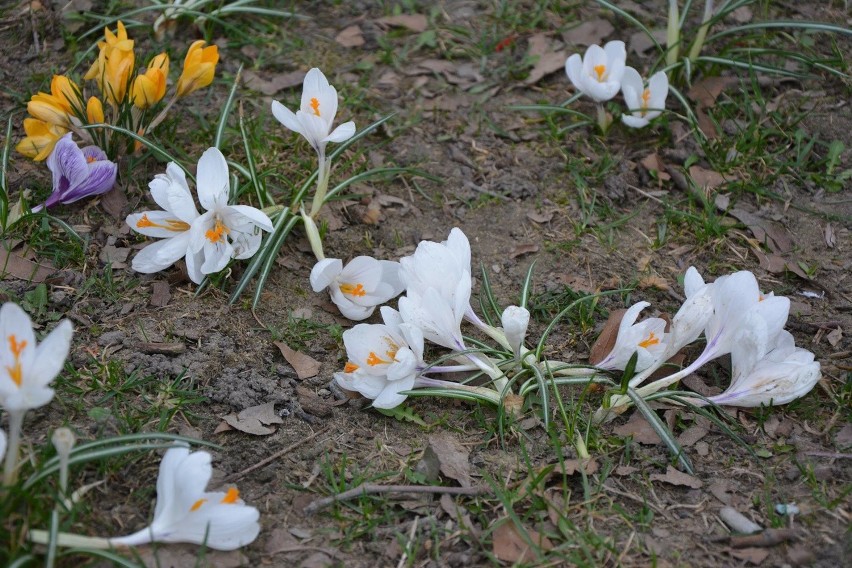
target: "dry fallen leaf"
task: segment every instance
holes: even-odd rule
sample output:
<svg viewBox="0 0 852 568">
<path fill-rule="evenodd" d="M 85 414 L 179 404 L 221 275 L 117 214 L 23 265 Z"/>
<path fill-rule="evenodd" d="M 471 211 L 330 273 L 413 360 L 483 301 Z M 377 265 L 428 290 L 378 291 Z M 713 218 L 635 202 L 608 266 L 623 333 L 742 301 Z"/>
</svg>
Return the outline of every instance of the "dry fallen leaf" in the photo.
<svg viewBox="0 0 852 568">
<path fill-rule="evenodd" d="M 709 433 L 709 430 L 703 426 L 699 425 L 693 425 L 686 429 L 678 438 L 678 443 L 683 447 L 691 447 Z"/>
<path fill-rule="evenodd" d="M 539 246 L 535 244 L 531 243 L 522 243 L 524 244 L 519 244 L 513 247 L 509 254 L 509 258 L 513 259 L 523 255 L 536 252 L 539 250 Z"/>
<path fill-rule="evenodd" d="M 389 27 L 402 27 L 418 33 L 426 30 L 428 26 L 428 21 L 425 15 L 419 14 L 412 15 L 404 14 L 402 15 L 382 17 L 376 21 L 380 26 Z"/>
<path fill-rule="evenodd" d="M 760 565 L 769 555 L 769 551 L 762 548 L 750 547 L 752 548 L 733 549 L 729 549 L 728 553 L 735 558 L 745 561 L 753 565 Z"/>
<path fill-rule="evenodd" d="M 263 76 L 251 70 L 244 70 L 242 75 L 245 86 L 250 89 L 269 96 L 274 95 L 280 91 L 289 88 L 301 85 L 306 74 L 304 71 L 295 71 L 288 73 L 275 75 L 270 78 Z"/>
<path fill-rule="evenodd" d="M 624 424 L 613 429 L 613 433 L 619 436 L 632 436 L 633 440 L 641 444 L 652 445 L 662 444 L 662 440 L 650 424 L 645 419 L 640 412 L 636 411 L 631 416 L 629 420 Z"/>
<path fill-rule="evenodd" d="M 641 277 L 638 284 L 639 288 L 644 289 L 654 288 L 663 291 L 667 291 L 671 288 L 664 278 L 654 275 L 648 275 Z"/>
<path fill-rule="evenodd" d="M 660 157 L 656 152 L 652 152 L 652 153 L 643 158 L 640 163 L 647 171 L 654 172 L 659 182 L 667 181 L 671 179 L 671 177 L 666 170 L 666 166 Z"/>
<path fill-rule="evenodd" d="M 687 93 L 688 97 L 697 103 L 699 107 L 710 108 L 714 106 L 719 95 L 727 88 L 738 83 L 736 77 L 716 77 L 706 77 L 694 83 Z"/>
<path fill-rule="evenodd" d="M 531 220 L 536 223 L 542 224 L 550 222 L 553 219 L 554 213 L 553 209 L 548 211 L 540 212 L 533 211 L 527 212 L 526 216 Z"/>
<path fill-rule="evenodd" d="M 106 212 L 116 220 L 124 220 L 123 209 L 129 204 L 124 191 L 120 186 L 116 186 L 111 190 L 102 195 L 100 202 L 101 205 Z"/>
<path fill-rule="evenodd" d="M 494 523 L 502 523 L 492 532 L 493 550 L 495 557 L 504 562 L 515 563 L 530 563 L 535 561 L 538 555 L 535 551 L 530 550 L 530 546 L 518 530 L 513 521 L 507 518 L 499 519 Z M 543 550 L 549 550 L 553 548 L 553 544 L 547 537 L 527 527 L 526 532 L 530 541 Z"/>
<path fill-rule="evenodd" d="M 359 47 L 365 44 L 365 41 L 363 37 L 361 28 L 357 25 L 352 25 L 345 28 L 335 37 L 335 41 L 342 46 L 348 48 Z"/>
<path fill-rule="evenodd" d="M 164 307 L 169 303 L 171 296 L 169 283 L 163 281 L 154 281 L 151 285 L 151 297 L 150 302 L 152 306 L 159 307 Z"/>
<path fill-rule="evenodd" d="M 830 343 L 832 347 L 837 347 L 843 336 L 842 330 L 838 325 L 838 327 L 826 335 L 826 340 Z"/>
<path fill-rule="evenodd" d="M 319 372 L 321 366 L 320 362 L 303 353 L 293 350 L 283 342 L 274 342 L 281 352 L 284 357 L 296 372 L 299 379 L 302 380 L 316 376 Z"/>
<path fill-rule="evenodd" d="M 560 50 L 556 51 L 552 49 L 552 41 L 544 34 L 536 34 L 529 38 L 527 57 L 531 59 L 535 59 L 535 63 L 524 83 L 528 85 L 534 84 L 540 80 L 545 76 L 555 72 L 564 68 L 567 52 Z"/>
<path fill-rule="evenodd" d="M 274 401 L 242 410 L 238 413 L 233 413 L 222 417 L 225 423 L 232 428 L 253 435 L 268 435 L 274 433 L 275 429 L 266 427 L 271 424 L 279 424 L 283 423 L 283 419 L 276 414 L 274 407 Z M 216 431 L 222 431 L 220 426 Z"/>
<path fill-rule="evenodd" d="M 607 320 L 598 338 L 592 346 L 590 352 L 588 360 L 591 365 L 595 365 L 604 359 L 612 350 L 616 341 L 620 324 L 626 311 L 625 309 L 611 310 Z"/>
<path fill-rule="evenodd" d="M 122 269 L 127 267 L 126 263 L 131 249 L 124 247 L 116 247 L 112 245 L 106 245 L 102 250 L 99 256 L 102 263 L 111 265 L 111 269 Z"/>
<path fill-rule="evenodd" d="M 699 479 L 685 473 L 681 472 L 668 464 L 666 474 L 651 474 L 648 478 L 652 481 L 661 481 L 672 485 L 689 487 L 695 489 L 703 488 L 703 482 Z"/>
<path fill-rule="evenodd" d="M 613 25 L 607 20 L 601 19 L 587 20 L 581 23 L 577 26 L 568 30 L 562 34 L 563 40 L 567 43 L 577 45 L 588 46 L 594 44 L 599 45 L 603 43 L 603 39 L 613 33 L 614 29 Z"/>
<path fill-rule="evenodd" d="M 19 253 L 10 251 L 14 246 L 5 242 L 0 242 L 0 277 L 4 278 L 9 275 L 15 278 L 29 281 L 33 283 L 41 283 L 51 274 L 55 272 L 55 268 L 48 262 L 44 261 L 37 263 L 31 260 L 22 257 Z"/>
<path fill-rule="evenodd" d="M 709 170 L 693 164 L 689 169 L 689 175 L 699 188 L 707 192 L 714 190 L 724 184 L 733 180 L 733 178 L 727 177 L 713 170 Z"/>
<path fill-rule="evenodd" d="M 469 451 L 455 438 L 447 433 L 439 433 L 429 436 L 429 444 L 426 451 L 431 451 L 437 459 L 440 466 L 440 471 L 444 476 L 455 480 L 463 487 L 471 487 L 469 456 Z"/>
</svg>

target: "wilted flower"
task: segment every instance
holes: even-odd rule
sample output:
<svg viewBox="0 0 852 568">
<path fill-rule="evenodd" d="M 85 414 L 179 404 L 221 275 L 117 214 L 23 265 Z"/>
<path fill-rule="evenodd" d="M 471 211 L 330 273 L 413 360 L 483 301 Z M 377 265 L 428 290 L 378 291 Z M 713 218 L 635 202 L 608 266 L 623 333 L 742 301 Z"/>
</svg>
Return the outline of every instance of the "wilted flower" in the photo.
<svg viewBox="0 0 852 568">
<path fill-rule="evenodd" d="M 348 359 L 343 373 L 335 373 L 335 381 L 345 389 L 358 392 L 373 400 L 373 407 L 387 409 L 396 407 L 404 401 L 406 396 L 400 393 L 414 388 L 417 375 L 423 364 L 424 337 L 417 327 L 404 323 L 397 311 L 386 306 L 381 308 L 384 324 L 359 324 L 342 333 Z"/>
<path fill-rule="evenodd" d="M 16 146 L 16 150 L 23 155 L 37 161 L 41 161 L 47 158 L 53 150 L 55 144 L 69 129 L 34 118 L 25 118 L 23 124 L 26 135 Z"/>
<path fill-rule="evenodd" d="M 213 81 L 215 74 L 215 69 L 219 59 L 218 47 L 214 45 L 204 47 L 207 43 L 201 39 L 191 44 L 185 58 L 182 72 L 177 84 L 177 97 L 183 97 L 199 89 L 209 86 Z"/>
<path fill-rule="evenodd" d="M 648 318 L 638 323 L 635 322 L 642 310 L 651 304 L 648 302 L 638 302 L 629 308 L 625 313 L 620 323 L 615 343 L 611 351 L 599 362 L 595 366 L 609 370 L 623 370 L 635 352 L 637 356 L 635 371 L 639 372 L 645 370 L 659 360 L 666 351 L 666 336 L 665 332 L 666 322 L 660 318 Z"/>
<path fill-rule="evenodd" d="M 626 51 L 624 41 L 610 41 L 603 48 L 594 44 L 589 46 L 583 57 L 578 54 L 573 54 L 567 59 L 565 67 L 567 75 L 577 90 L 598 102 L 603 102 L 611 99 L 619 92 L 626 62 Z"/>
<path fill-rule="evenodd" d="M 530 312 L 525 308 L 517 306 L 508 306 L 503 312 L 501 316 L 501 323 L 507 340 L 513 351 L 516 358 L 520 357 L 530 318 Z"/>
<path fill-rule="evenodd" d="M 311 271 L 310 280 L 314 293 L 328 288 L 332 299 L 345 317 L 356 321 L 365 319 L 371 315 L 377 306 L 400 294 L 404 288 L 399 276 L 400 266 L 397 262 L 378 260 L 368 256 L 360 256 L 353 259 L 344 267 L 341 260 L 328 258 L 318 261 Z"/>
<path fill-rule="evenodd" d="M 325 148 L 328 142 L 342 143 L 354 135 L 356 130 L 354 122 L 350 121 L 340 125 L 332 131 L 333 122 L 337 111 L 338 103 L 337 89 L 330 85 L 323 73 L 317 68 L 311 68 L 304 79 L 300 108 L 294 113 L 277 101 L 272 101 L 272 112 L 276 119 L 287 128 L 302 135 L 323 159 L 325 155 Z"/>
<path fill-rule="evenodd" d="M 708 398 L 714 403 L 720 405 L 747 407 L 755 407 L 772 404 L 779 405 L 788 403 L 807 394 L 821 378 L 820 364 L 814 360 L 814 354 L 809 351 L 796 347 L 792 335 L 786 331 L 782 331 L 777 338 L 776 346 L 761 359 L 755 359 L 756 351 L 750 341 L 745 341 L 735 346 L 732 356 L 732 383 L 723 393 Z M 704 401 L 695 401 L 702 405 Z"/>
<path fill-rule="evenodd" d="M 132 89 L 132 100 L 135 106 L 141 109 L 146 109 L 160 101 L 165 96 L 169 69 L 169 59 L 167 53 L 161 53 L 152 59 L 145 73 L 137 75 L 133 82 Z"/>
<path fill-rule="evenodd" d="M 63 320 L 41 343 L 37 344 L 30 317 L 15 303 L 5 303 L 0 310 L 0 405 L 10 412 L 21 412 L 43 406 L 53 398 L 54 392 L 49 385 L 61 370 L 69 350 L 72 333 L 71 321 Z"/>
<path fill-rule="evenodd" d="M 108 160 L 104 152 L 96 146 L 88 146 L 80 149 L 72 139 L 72 133 L 67 133 L 55 145 L 53 151 L 48 159 L 47 164 L 53 175 L 53 191 L 44 204 L 36 206 L 32 210 L 36 212 L 59 203 L 69 204 L 84 198 L 102 194 L 113 188 L 117 173 L 117 164 Z"/>
<path fill-rule="evenodd" d="M 260 531 L 258 509 L 244 504 L 237 489 L 232 487 L 225 492 L 206 492 L 205 489 L 212 475 L 211 458 L 209 453 L 202 451 L 191 453 L 188 448 L 176 447 L 167 450 L 161 462 L 157 485 L 157 499 L 152 523 L 146 528 L 127 536 L 108 539 L 112 546 L 135 546 L 153 542 L 202 544 L 214 550 L 233 550 L 251 543 L 256 539 Z"/>
<path fill-rule="evenodd" d="M 631 67 L 626 67 L 622 79 L 621 88 L 625 102 L 630 114 L 623 113 L 621 117 L 623 123 L 634 128 L 640 128 L 646 126 L 650 121 L 659 116 L 665 107 L 665 103 L 668 92 L 668 78 L 664 71 L 657 72 L 649 79 L 648 86 L 644 86 L 643 81 L 638 71 Z"/>
<path fill-rule="evenodd" d="M 132 269 L 142 273 L 155 273 L 170 266 L 185 256 L 189 274 L 197 274 L 201 255 L 188 255 L 191 224 L 199 217 L 183 171 L 176 163 L 170 162 L 164 174 L 159 174 L 148 184 L 153 199 L 163 210 L 131 214 L 126 219 L 128 226 L 133 230 L 149 237 L 163 239 L 147 246 L 135 256 L 132 262 Z"/>
</svg>

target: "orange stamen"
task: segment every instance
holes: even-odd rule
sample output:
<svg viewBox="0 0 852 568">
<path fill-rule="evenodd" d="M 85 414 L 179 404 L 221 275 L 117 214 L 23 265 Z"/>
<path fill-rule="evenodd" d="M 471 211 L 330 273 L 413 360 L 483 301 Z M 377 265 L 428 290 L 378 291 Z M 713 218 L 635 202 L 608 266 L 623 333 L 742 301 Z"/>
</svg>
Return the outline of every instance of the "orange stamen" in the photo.
<svg viewBox="0 0 852 568">
<path fill-rule="evenodd" d="M 321 116 L 319 108 L 320 104 L 317 98 L 311 98 L 310 103 L 310 105 L 313 111 L 316 116 Z"/>
<path fill-rule="evenodd" d="M 239 497 L 239 491 L 234 487 L 230 487 L 226 493 L 221 502 L 223 504 L 235 504 Z"/>
<path fill-rule="evenodd" d="M 155 227 L 177 232 L 187 231 L 190 227 L 189 224 L 176 219 L 166 219 L 166 225 L 153 222 L 147 217 L 147 214 L 143 214 L 136 224 L 137 228 Z"/>
<path fill-rule="evenodd" d="M 384 360 L 377 356 L 375 352 L 370 352 L 366 362 L 371 366 L 375 366 L 381 364 L 390 364 L 391 361 Z"/>
<path fill-rule="evenodd" d="M 15 361 L 12 367 L 6 367 L 12 381 L 19 387 L 22 385 L 22 365 L 20 359 L 22 353 L 27 344 L 25 340 L 19 342 L 14 334 L 10 334 L 8 338 L 9 345 Z"/>
<path fill-rule="evenodd" d="M 203 498 L 198 500 L 190 507 L 190 512 L 193 512 L 199 509 L 199 508 L 208 500 Z"/>
<path fill-rule="evenodd" d="M 365 296 L 366 292 L 362 284 L 354 284 L 344 283 L 339 286 L 339 288 L 342 293 L 354 296 L 361 297 Z"/>
<path fill-rule="evenodd" d="M 602 65 L 597 65 L 593 67 L 594 70 L 597 75 L 597 80 L 601 83 L 604 79 L 604 75 L 606 72 L 606 65 L 600 64 Z"/>
<path fill-rule="evenodd" d="M 640 347 L 647 348 L 650 346 L 660 344 L 660 339 L 655 336 L 654 332 L 650 332 L 649 337 L 638 344 Z"/>
<path fill-rule="evenodd" d="M 347 362 L 345 365 L 344 369 L 344 373 L 352 373 L 356 371 L 359 367 L 355 363 L 351 362 Z"/>
<path fill-rule="evenodd" d="M 208 240 L 213 243 L 220 242 L 222 241 L 225 235 L 229 234 L 230 230 L 217 218 L 213 229 L 206 231 L 205 235 Z"/>
</svg>

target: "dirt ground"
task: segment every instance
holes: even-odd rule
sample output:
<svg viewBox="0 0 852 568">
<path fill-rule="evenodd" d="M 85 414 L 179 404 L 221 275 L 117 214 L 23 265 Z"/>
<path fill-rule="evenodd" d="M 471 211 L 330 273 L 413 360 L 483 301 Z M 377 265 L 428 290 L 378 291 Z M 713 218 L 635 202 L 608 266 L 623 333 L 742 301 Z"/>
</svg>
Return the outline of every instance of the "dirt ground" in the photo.
<svg viewBox="0 0 852 568">
<path fill-rule="evenodd" d="M 117 189 L 128 201 L 111 215 L 101 198 L 53 210 L 86 239 L 82 256 L 58 260 L 48 245 L 32 243 L 37 258 L 58 268 L 46 281 L 48 300 L 32 318 L 42 324 L 69 317 L 77 329 L 69 362 L 78 371 L 61 377 L 56 401 L 28 418 L 28 435 L 38 444 L 56 426 L 70 423 L 84 439 L 123 433 L 132 413 L 149 405 L 168 410 L 173 390 L 129 391 L 119 411 L 86 376 L 146 376 L 205 398 L 178 411 L 167 430 L 214 442 L 215 482 L 237 481 L 242 497 L 261 511 L 262 535 L 238 553 L 209 553 L 203 560 L 217 566 L 397 566 L 449 566 L 511 565 L 495 557 L 496 522 L 512 510 L 525 526 L 550 537 L 552 550 L 522 560 L 521 565 L 651 566 L 840 566 L 852 556 L 852 478 L 850 409 L 852 372 L 852 202 L 849 184 L 830 192 L 804 175 L 775 175 L 772 199 L 741 188 L 773 165 L 757 160 L 725 173 L 735 181 L 717 186 L 741 217 L 705 209 L 689 192 L 715 192 L 678 183 L 691 166 L 713 171 L 704 151 L 675 119 L 637 133 L 616 128 L 605 140 L 585 129 L 554 135 L 572 119 L 514 110 L 510 106 L 564 102 L 573 92 L 562 70 L 530 82 L 527 56 L 531 38 L 544 34 L 550 52 L 583 50 L 562 39 L 578 18 L 609 20 L 616 28 L 600 40 L 619 39 L 625 22 L 584 3 L 575 9 L 548 8 L 539 26 L 505 24 L 501 7 L 533 12 L 535 4 L 460 0 L 418 5 L 404 13 L 429 15 L 439 31 L 430 43 L 404 25 L 381 24 L 394 7 L 374 2 L 298 3 L 292 9 L 312 18 L 257 28 L 264 39 L 252 42 L 215 31 L 222 58 L 211 92 L 188 101 L 164 140 L 192 165 L 206 146 L 219 109 L 240 63 L 246 66 L 240 100 L 255 129 L 270 141 L 257 158 L 272 187 L 286 187 L 285 177 L 305 173 L 288 161 L 307 161 L 311 150 L 276 123 L 268 109 L 272 97 L 292 106 L 300 89 L 268 84 L 287 74 L 319 65 L 341 93 L 340 120 L 354 119 L 359 128 L 394 111 L 392 120 L 362 144 L 364 151 L 332 172 L 336 179 L 378 165 L 411 166 L 443 180 L 439 183 L 412 176 L 359 184 L 354 197 L 329 206 L 326 255 L 345 259 L 364 254 L 392 260 L 411 253 L 420 239 L 443 240 L 452 227 L 461 227 L 471 241 L 474 269 L 485 267 L 501 304 L 515 303 L 529 265 L 535 261 L 533 338 L 567 302 L 568 293 L 635 288 L 628 296 L 607 296 L 589 321 L 564 321 L 551 338 L 549 352 L 562 360 L 584 362 L 609 310 L 644 298 L 659 312 L 675 312 L 682 289 L 677 278 L 693 265 L 709 280 L 741 268 L 755 272 L 762 289 L 789 296 L 794 303 L 787 329 L 821 361 L 824 379 L 803 401 L 770 410 L 731 411 L 749 448 L 738 445 L 711 423 L 687 412 L 660 411 L 680 437 L 696 471 L 693 487 L 659 480 L 671 461 L 664 446 L 624 429 L 623 417 L 590 434 L 597 472 L 547 478 L 532 495 L 509 494 L 533 473 L 559 461 L 552 438 L 536 420 L 524 421 L 501 441 L 494 410 L 434 398 L 408 402 L 428 426 L 396 420 L 371 410 L 364 400 L 338 399 L 329 382 L 346 361 L 337 326 L 349 327 L 325 295 L 312 293 L 307 278 L 314 260 L 300 230 L 286 241 L 255 312 L 248 297 L 229 306 L 229 293 L 244 267 L 235 264 L 229 281 L 200 293 L 175 268 L 149 277 L 129 270 L 129 258 L 145 243 L 129 232 L 123 215 L 151 207 L 144 188 L 163 165 L 150 158 L 121 173 Z M 28 94 L 46 86 L 52 73 L 69 70 L 88 42 L 75 45 L 56 4 L 46 3 L 19 29 L 12 21 L 15 8 L 3 12 L 0 109 L 14 115 L 16 141 Z M 132 532 L 148 522 L 158 457 L 149 454 L 106 476 L 96 467 L 73 472 L 72 483 L 106 482 L 90 492 L 73 531 L 89 534 Z M 424 450 L 447 432 L 468 451 L 473 483 L 493 488 L 480 496 L 390 494 L 355 499 L 306 516 L 305 505 L 366 481 L 384 484 L 423 483 Z M 806 136 L 845 143 L 838 170 L 852 168 L 849 82 L 822 76 L 812 80 L 775 82 L 762 90 L 767 101 L 804 116 L 798 126 Z M 795 528 L 792 539 L 772 546 L 733 547 L 718 512 L 730 505 L 767 529 Z M 224 416 L 269 402 L 282 420 L 267 436 L 217 430 Z M 14 155 L 8 173 L 13 196 L 26 187 L 43 196 L 50 182 L 47 168 Z M 300 379 L 274 342 L 282 341 L 322 363 L 317 376 Z M 840 2 L 807 14 L 785 6 L 784 17 L 813 18 L 849 25 Z M 192 566 L 196 546 L 160 548 L 163 565 Z M 686 382 L 711 390 L 725 387 L 724 361 Z M 5 299 L 19 300 L 39 285 L 7 276 L 0 285 Z M 741 116 L 720 120 L 720 146 L 736 143 Z M 184 21 L 169 46 L 177 54 L 198 32 Z M 778 255 L 754 229 L 788 237 L 792 246 Z M 652 176 L 641 162 L 654 152 L 674 175 Z M 601 393 L 591 393 L 575 412 L 585 422 L 600 402 Z M 636 8 L 664 23 L 663 2 L 641 2 Z M 339 33 L 355 25 L 364 43 L 347 48 Z M 156 44 L 143 27 L 130 32 L 152 54 Z M 570 526 L 558 523 L 542 500 L 559 503 Z M 234 127 L 227 146 L 239 162 L 242 143 Z M 771 264 L 782 255 L 808 279 Z M 261 468 L 241 472 L 285 448 L 292 448 Z M 775 505 L 797 504 L 797 515 L 779 515 Z M 583 389 L 564 389 L 566 402 L 575 403 Z M 149 418 L 140 428 L 157 430 L 159 421 Z M 576 457 L 564 438 L 563 458 Z M 433 482 L 457 485 L 446 473 Z M 650 63 L 633 51 L 634 65 Z"/>
</svg>

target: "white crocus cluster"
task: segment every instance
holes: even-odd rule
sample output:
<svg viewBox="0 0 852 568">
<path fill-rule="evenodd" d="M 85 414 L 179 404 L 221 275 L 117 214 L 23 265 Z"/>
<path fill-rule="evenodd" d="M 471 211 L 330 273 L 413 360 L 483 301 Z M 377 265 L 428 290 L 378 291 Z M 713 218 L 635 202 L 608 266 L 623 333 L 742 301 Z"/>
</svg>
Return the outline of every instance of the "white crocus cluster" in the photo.
<svg viewBox="0 0 852 568">
<path fill-rule="evenodd" d="M 621 114 L 621 119 L 624 124 L 633 128 L 642 128 L 664 111 L 668 90 L 668 77 L 664 71 L 656 72 L 646 84 L 637 70 L 626 65 L 626 51 L 624 42 L 616 40 L 608 42 L 603 48 L 597 45 L 590 45 L 583 56 L 574 53 L 567 60 L 565 66 L 566 74 L 576 89 L 600 105 L 612 99 L 621 91 L 628 111 Z M 604 131 L 609 122 L 601 118 L 603 108 L 599 105 L 599 123 Z"/>
<path fill-rule="evenodd" d="M 520 353 L 530 313 L 520 308 L 503 317 L 507 332 L 483 324 L 471 309 L 470 244 L 461 229 L 454 228 L 445 242 L 422 241 L 413 254 L 394 263 L 359 256 L 344 268 L 338 259 L 326 259 L 316 263 L 311 276 L 312 287 L 318 291 L 329 286 L 333 299 L 345 316 L 354 313 L 354 319 L 365 319 L 381 303 L 405 290 L 406 295 L 399 300 L 399 311 L 384 306 L 381 310 L 384 324 L 360 324 L 343 334 L 348 360 L 343 372 L 334 374 L 338 385 L 372 399 L 376 408 L 393 408 L 405 400 L 404 392 L 418 387 L 447 387 L 475 392 L 497 401 L 506 382 L 501 371 L 484 355 L 469 352 L 461 331 L 463 320 L 467 319 L 501 339 L 501 343 Z M 479 370 L 494 379 L 494 388 L 476 388 L 430 378 L 426 373 L 445 373 Z M 447 366 L 427 366 L 423 360 L 424 339 L 451 350 L 454 364 Z"/>
<path fill-rule="evenodd" d="M 229 205 L 230 176 L 227 161 L 216 147 L 206 150 L 199 160 L 197 168 L 197 187 L 199 202 L 205 213 L 198 213 L 183 170 L 175 162 L 168 165 L 165 174 L 159 174 L 149 184 L 152 198 L 163 209 L 130 214 L 126 220 L 130 228 L 141 234 L 161 240 L 148 246 L 135 256 L 132 263 L 132 269 L 144 273 L 159 272 L 185 257 L 188 276 L 193 282 L 200 283 L 206 275 L 218 273 L 233 259 L 248 259 L 260 248 L 262 231 L 271 231 L 273 227 L 270 218 L 259 209 L 244 205 Z"/>
<path fill-rule="evenodd" d="M 749 407 L 772 404 L 785 404 L 808 393 L 821 377 L 820 366 L 809 351 L 795 347 L 792 336 L 783 329 L 788 317 L 790 304 L 789 298 L 761 292 L 754 274 L 746 270 L 720 277 L 715 282 L 705 283 L 695 268 L 689 268 L 685 278 L 686 300 L 672 320 L 669 331 L 663 334 L 655 352 L 642 351 L 643 343 L 635 341 L 641 334 L 633 330 L 639 327 L 660 329 L 660 323 L 652 319 L 634 324 L 638 312 L 649 304 L 642 302 L 630 309 L 636 311 L 620 327 L 616 346 L 606 359 L 620 359 L 638 352 L 642 366 L 637 365 L 638 373 L 628 382 L 641 396 L 647 396 L 676 383 L 712 360 L 731 354 L 732 382 L 726 391 L 709 399 L 716 404 Z M 703 334 L 706 341 L 704 349 L 692 363 L 679 371 L 649 383 L 643 384 L 675 354 Z M 622 411 L 630 400 L 623 396 L 615 396 L 611 401 L 611 409 L 600 409 L 596 415 L 599 421 Z"/>
</svg>

